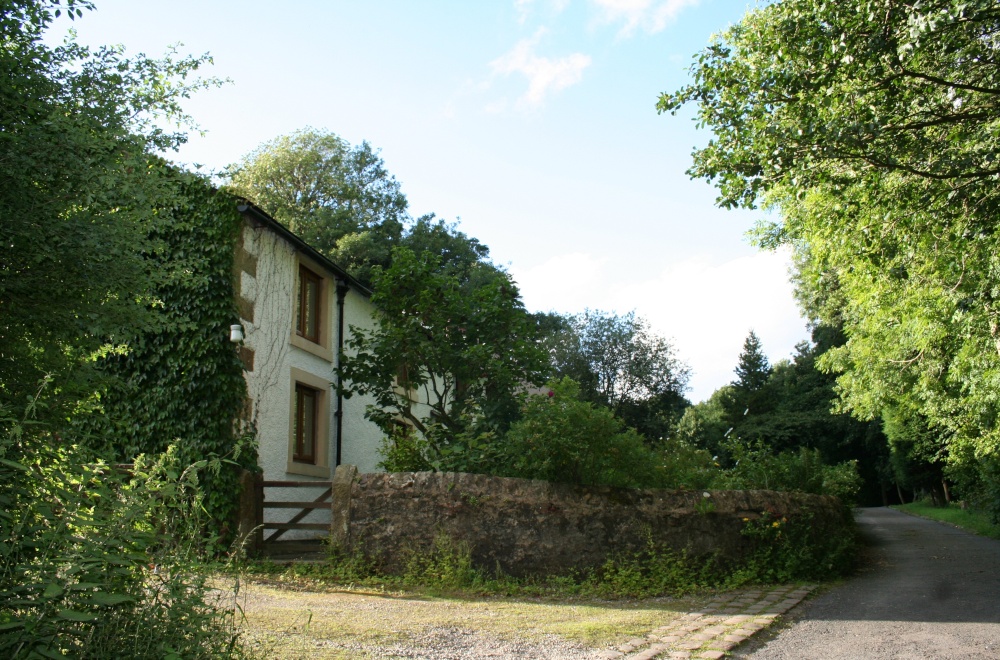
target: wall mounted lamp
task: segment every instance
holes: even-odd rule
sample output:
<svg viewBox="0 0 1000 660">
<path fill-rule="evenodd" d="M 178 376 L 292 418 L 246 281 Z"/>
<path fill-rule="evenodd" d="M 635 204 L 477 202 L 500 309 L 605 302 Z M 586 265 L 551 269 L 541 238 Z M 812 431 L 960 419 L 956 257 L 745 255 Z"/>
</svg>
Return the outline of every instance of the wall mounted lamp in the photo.
<svg viewBox="0 0 1000 660">
<path fill-rule="evenodd" d="M 240 324 L 232 324 L 230 330 L 230 341 L 233 343 L 238 343 L 244 340 L 243 328 Z"/>
</svg>

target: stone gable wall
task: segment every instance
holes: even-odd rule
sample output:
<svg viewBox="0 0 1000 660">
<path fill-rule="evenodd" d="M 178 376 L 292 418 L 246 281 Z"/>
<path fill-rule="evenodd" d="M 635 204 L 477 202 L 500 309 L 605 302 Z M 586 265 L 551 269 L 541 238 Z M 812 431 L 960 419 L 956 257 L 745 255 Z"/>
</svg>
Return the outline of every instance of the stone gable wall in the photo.
<svg viewBox="0 0 1000 660">
<path fill-rule="evenodd" d="M 708 491 L 676 491 L 576 486 L 539 481 L 460 473 L 382 473 L 360 474 L 351 466 L 339 466 L 334 482 L 333 542 L 347 549 L 361 549 L 389 570 L 399 569 L 408 552 L 429 548 L 439 533 L 469 544 L 475 565 L 491 570 L 498 567 L 509 575 L 562 574 L 570 570 L 597 567 L 616 553 L 638 551 L 651 542 L 693 555 L 717 553 L 730 558 L 739 557 L 749 546 L 741 532 L 746 523 L 765 514 L 792 519 L 809 512 L 816 534 L 846 534 L 849 515 L 834 497 L 767 491 Z"/>
</svg>

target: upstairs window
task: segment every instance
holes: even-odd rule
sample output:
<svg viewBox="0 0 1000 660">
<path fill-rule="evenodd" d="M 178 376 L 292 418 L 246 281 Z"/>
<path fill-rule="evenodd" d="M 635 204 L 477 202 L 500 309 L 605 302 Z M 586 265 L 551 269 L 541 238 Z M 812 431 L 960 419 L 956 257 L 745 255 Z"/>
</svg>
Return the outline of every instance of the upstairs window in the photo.
<svg viewBox="0 0 1000 660">
<path fill-rule="evenodd" d="M 301 264 L 299 270 L 296 318 L 296 334 L 314 343 L 320 343 L 321 335 L 321 304 L 322 278 L 318 275 Z"/>
</svg>

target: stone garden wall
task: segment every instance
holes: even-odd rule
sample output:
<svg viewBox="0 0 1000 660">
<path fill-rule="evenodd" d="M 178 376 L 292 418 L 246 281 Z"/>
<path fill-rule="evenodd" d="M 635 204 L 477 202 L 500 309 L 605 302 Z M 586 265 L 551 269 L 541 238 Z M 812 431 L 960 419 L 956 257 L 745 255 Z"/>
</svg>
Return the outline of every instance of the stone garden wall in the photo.
<svg viewBox="0 0 1000 660">
<path fill-rule="evenodd" d="M 849 515 L 834 497 L 767 491 L 696 491 L 636 490 L 605 487 L 586 487 L 464 473 L 381 473 L 359 474 L 353 466 L 339 466 L 335 475 L 333 498 L 333 542 L 346 549 L 361 549 L 391 571 L 399 568 L 407 553 L 429 548 L 439 533 L 469 544 L 475 565 L 491 570 L 498 567 L 509 575 L 556 574 L 598 566 L 615 553 L 640 550 L 652 542 L 694 555 L 717 553 L 734 559 L 747 549 L 747 539 L 740 533 L 747 521 L 766 515 L 793 519 L 807 513 L 817 534 L 848 534 Z"/>
</svg>

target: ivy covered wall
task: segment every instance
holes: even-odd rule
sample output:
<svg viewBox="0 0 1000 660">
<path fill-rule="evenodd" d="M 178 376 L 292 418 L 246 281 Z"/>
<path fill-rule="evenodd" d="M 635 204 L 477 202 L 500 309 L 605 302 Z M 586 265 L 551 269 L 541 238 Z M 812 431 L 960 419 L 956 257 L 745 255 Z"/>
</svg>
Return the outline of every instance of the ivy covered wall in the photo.
<svg viewBox="0 0 1000 660">
<path fill-rule="evenodd" d="M 112 377 L 101 394 L 98 408 L 103 414 L 91 416 L 92 428 L 88 442 L 104 457 L 127 462 L 140 453 L 159 453 L 176 444 L 181 465 L 213 457 L 231 459 L 218 472 L 203 471 L 201 481 L 205 506 L 225 536 L 229 534 L 238 499 L 238 466 L 256 468 L 256 457 L 252 429 L 244 419 L 247 391 L 237 347 L 229 341 L 230 324 L 239 323 L 234 286 L 234 252 L 243 219 L 232 196 L 212 188 L 206 178 L 175 170 L 167 175 L 171 183 L 169 201 L 158 208 L 145 257 L 153 278 L 152 294 L 147 303 L 153 310 L 151 324 L 122 339 L 128 350 L 103 358 L 103 370 Z"/>
</svg>

